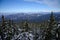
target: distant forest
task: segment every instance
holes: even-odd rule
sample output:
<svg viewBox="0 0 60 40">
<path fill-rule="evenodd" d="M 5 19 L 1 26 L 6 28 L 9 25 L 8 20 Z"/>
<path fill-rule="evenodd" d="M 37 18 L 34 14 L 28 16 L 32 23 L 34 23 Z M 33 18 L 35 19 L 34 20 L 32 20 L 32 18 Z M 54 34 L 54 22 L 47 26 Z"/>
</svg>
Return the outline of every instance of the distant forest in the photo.
<svg viewBox="0 0 60 40">
<path fill-rule="evenodd" d="M 0 20 L 2 20 L 0 23 L 0 40 L 60 40 L 60 23 L 56 21 L 53 11 L 52 13 L 51 11 L 50 18 L 48 21 L 44 21 L 40 23 L 31 23 L 27 20 L 24 21 L 19 23 L 14 22 L 14 20 L 8 19 L 10 20 L 5 20 L 5 18 L 3 14 Z"/>
</svg>

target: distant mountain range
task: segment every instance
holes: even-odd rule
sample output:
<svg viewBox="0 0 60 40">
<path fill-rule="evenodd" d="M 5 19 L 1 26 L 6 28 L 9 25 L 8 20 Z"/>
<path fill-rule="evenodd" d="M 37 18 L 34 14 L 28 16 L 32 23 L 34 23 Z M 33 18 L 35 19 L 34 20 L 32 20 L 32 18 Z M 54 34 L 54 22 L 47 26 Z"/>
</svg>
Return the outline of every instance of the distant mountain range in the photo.
<svg viewBox="0 0 60 40">
<path fill-rule="evenodd" d="M 45 14 L 43 13 L 32 13 L 34 14 L 30 13 L 32 14 L 28 13 L 27 14 L 25 13 L 19 13 L 15 14 L 7 15 L 5 16 L 6 20 L 11 19 L 15 22 L 19 22 L 27 20 L 27 21 L 32 22 L 40 22 L 49 20 L 50 16 L 50 13 Z M 55 12 L 54 14 L 56 21 L 60 21 L 60 12 Z M 0 19 L 1 19 L 1 15 L 0 14 Z M 0 20 L 0 21 L 1 21 L 1 20 Z"/>
</svg>

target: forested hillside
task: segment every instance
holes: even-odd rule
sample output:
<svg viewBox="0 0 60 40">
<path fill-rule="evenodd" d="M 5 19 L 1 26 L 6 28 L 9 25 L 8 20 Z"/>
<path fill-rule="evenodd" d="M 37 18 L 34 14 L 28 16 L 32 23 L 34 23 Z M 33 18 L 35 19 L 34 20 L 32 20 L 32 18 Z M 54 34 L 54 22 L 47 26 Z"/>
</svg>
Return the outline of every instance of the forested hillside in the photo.
<svg viewBox="0 0 60 40">
<path fill-rule="evenodd" d="M 12 16 L 13 15 L 7 16 L 3 16 L 5 15 L 0 16 L 0 40 L 60 40 L 60 19 L 58 18 L 60 18 L 59 14 L 54 14 L 54 12 L 49 13 L 51 14 L 39 15 L 41 14 L 37 15 L 26 15 L 28 14 L 22 15 L 24 14 L 20 15 L 16 15 Z M 12 19 L 13 19 L 13 20 L 12 21 Z M 16 20 L 15 21 L 15 19 L 16 19 Z"/>
</svg>

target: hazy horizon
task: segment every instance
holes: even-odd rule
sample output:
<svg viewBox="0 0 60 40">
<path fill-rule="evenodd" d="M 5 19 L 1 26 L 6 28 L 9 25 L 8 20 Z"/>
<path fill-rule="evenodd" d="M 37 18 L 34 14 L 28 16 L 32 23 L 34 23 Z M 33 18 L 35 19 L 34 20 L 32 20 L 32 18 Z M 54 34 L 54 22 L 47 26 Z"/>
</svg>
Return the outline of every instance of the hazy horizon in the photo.
<svg viewBox="0 0 60 40">
<path fill-rule="evenodd" d="M 7 13 L 5 12 L 9 13 L 10 11 L 10 13 L 17 12 L 15 13 L 26 12 L 52 12 L 50 11 L 56 12 L 60 12 L 60 0 L 0 0 L 0 12 L 3 13 Z"/>
</svg>

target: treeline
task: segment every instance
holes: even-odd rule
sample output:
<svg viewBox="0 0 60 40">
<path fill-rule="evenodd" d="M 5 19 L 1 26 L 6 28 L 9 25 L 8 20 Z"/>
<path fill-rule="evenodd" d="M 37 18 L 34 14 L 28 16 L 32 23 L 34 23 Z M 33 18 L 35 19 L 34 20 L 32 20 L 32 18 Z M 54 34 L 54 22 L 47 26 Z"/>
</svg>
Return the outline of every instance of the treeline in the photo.
<svg viewBox="0 0 60 40">
<path fill-rule="evenodd" d="M 14 38 L 15 35 L 19 35 L 19 34 L 24 32 L 28 32 L 32 31 L 34 33 L 31 33 L 35 35 L 33 40 L 38 40 L 39 36 L 39 35 L 36 30 L 40 30 L 42 29 L 43 33 L 42 36 L 43 34 L 45 35 L 41 37 L 43 38 L 41 39 L 39 40 L 43 40 L 42 39 L 44 40 L 60 40 L 60 27 L 57 25 L 59 25 L 58 22 L 57 23 L 53 14 L 53 12 L 51 12 L 50 19 L 50 20 L 44 23 L 44 21 L 42 24 L 38 24 L 41 26 L 37 27 L 39 26 L 36 27 L 32 26 L 31 28 L 29 24 L 27 21 L 23 22 L 23 24 L 22 25 L 24 26 L 22 26 L 15 24 L 12 20 L 8 19 L 10 20 L 5 20 L 5 18 L 6 17 L 2 16 L 2 20 L 0 26 L 0 39 L 3 40 L 12 40 L 10 39 Z M 17 37 L 16 40 L 18 40 Z M 45 24 L 46 23 L 48 24 Z M 45 27 L 45 28 L 44 29 L 44 27 Z M 20 30 L 19 31 L 19 29 L 20 29 Z M 34 30 L 35 30 L 35 31 L 34 32 Z M 39 32 L 40 32 L 41 31 L 39 31 Z M 40 36 L 41 36 L 41 35 L 40 34 Z M 30 39 L 29 38 L 29 40 L 30 40 Z"/>
</svg>

